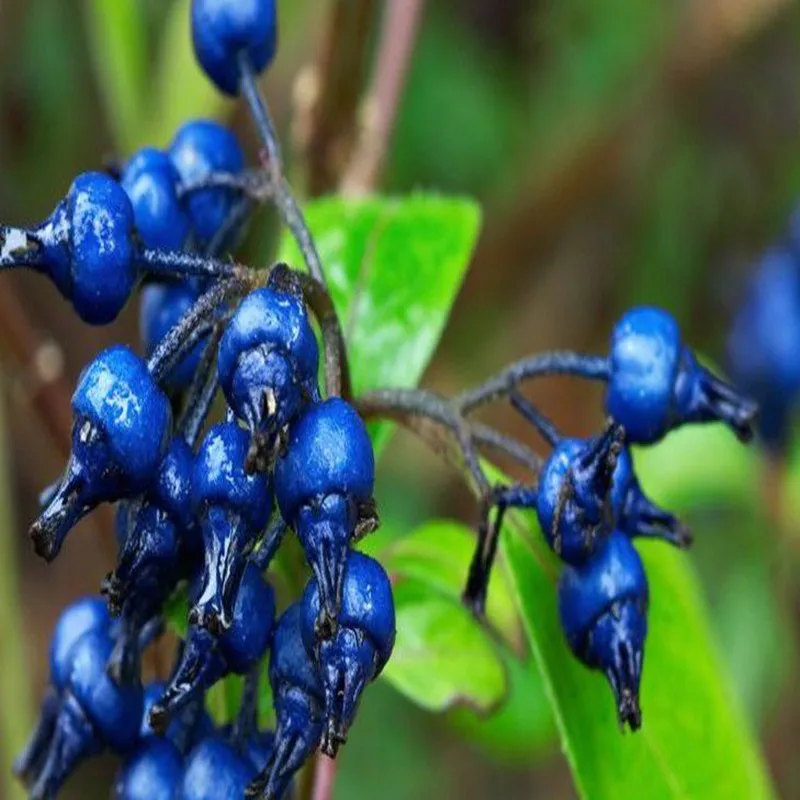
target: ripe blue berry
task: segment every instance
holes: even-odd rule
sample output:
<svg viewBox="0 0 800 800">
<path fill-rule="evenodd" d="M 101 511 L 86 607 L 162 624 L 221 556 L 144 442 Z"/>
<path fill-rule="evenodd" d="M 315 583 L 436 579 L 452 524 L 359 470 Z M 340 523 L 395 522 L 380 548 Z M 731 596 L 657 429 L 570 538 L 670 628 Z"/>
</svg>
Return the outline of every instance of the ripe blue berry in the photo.
<svg viewBox="0 0 800 800">
<path fill-rule="evenodd" d="M 112 627 L 112 621 L 105 603 L 100 597 L 84 597 L 69 606 L 63 611 L 57 622 L 50 641 L 50 673 L 52 685 L 60 692 L 66 684 L 71 666 L 70 653 L 75 643 L 84 635 L 92 630 L 109 631 Z"/>
<path fill-rule="evenodd" d="M 658 441 L 672 429 L 684 423 L 722 421 L 729 425 L 743 442 L 750 439 L 757 407 L 699 364 L 691 350 L 683 345 L 677 324 L 672 316 L 659 308 L 639 307 L 628 311 L 617 323 L 612 334 L 606 407 L 608 413 L 625 428 L 628 442 L 648 444 Z"/>
<path fill-rule="evenodd" d="M 201 183 L 215 173 L 240 173 L 244 166 L 244 156 L 233 132 L 211 120 L 196 120 L 184 124 L 177 133 L 169 149 L 169 156 L 180 175 L 183 184 L 189 186 Z M 223 187 L 208 187 L 190 193 L 186 198 L 195 244 L 203 249 L 213 242 L 226 223 L 239 198 L 238 191 Z"/>
<path fill-rule="evenodd" d="M 792 413 L 800 396 L 800 359 L 796 356 L 800 349 L 800 265 L 794 252 L 784 247 L 769 250 L 760 261 L 749 285 L 742 304 L 733 320 L 727 344 L 728 362 L 732 376 L 759 404 L 760 410 L 758 422 L 759 434 L 768 449 L 779 452 L 785 449 L 789 440 L 788 430 Z"/>
<path fill-rule="evenodd" d="M 144 362 L 127 347 L 115 346 L 103 352 L 83 371 L 72 399 L 73 420 L 72 452 L 59 488 L 47 507 L 29 530 L 37 553 L 50 562 L 57 555 L 67 534 L 77 522 L 99 504 L 133 497 L 145 490 L 152 481 L 168 444 L 172 421 L 169 401 L 153 380 Z"/>
<path fill-rule="evenodd" d="M 249 444 L 248 434 L 235 423 L 223 423 L 212 428 L 203 442 L 196 459 L 193 476 L 193 507 L 200 524 L 204 546 L 205 560 L 200 597 L 190 613 L 190 622 L 208 627 L 212 632 L 228 629 L 231 625 L 233 606 L 247 561 L 247 557 L 268 523 L 272 510 L 272 491 L 268 477 L 263 474 L 249 474 L 244 470 Z"/>
<path fill-rule="evenodd" d="M 314 578 L 309 582 L 302 600 L 302 635 L 307 652 L 318 661 L 325 692 L 327 727 L 322 743 L 323 751 L 332 756 L 340 744 L 346 741 L 347 733 L 355 717 L 361 695 L 367 684 L 378 676 L 390 657 L 395 641 L 395 612 L 391 585 L 387 574 L 377 561 L 356 551 L 350 551 L 345 565 L 341 607 L 336 630 L 330 638 L 319 640 L 317 624 L 321 609 L 320 587 Z"/>
<path fill-rule="evenodd" d="M 274 57 L 277 43 L 277 14 L 275 0 L 192 0 L 192 37 L 196 57 L 203 70 L 222 92 L 233 96 L 238 93 L 240 78 L 239 56 L 244 55 L 255 72 L 260 73 L 267 67 Z"/>
<path fill-rule="evenodd" d="M 144 148 L 134 155 L 125 167 L 120 179 L 120 183 L 129 196 L 133 210 L 136 228 L 143 243 L 148 249 L 180 250 L 185 247 L 191 232 L 189 216 L 186 209 L 178 197 L 179 174 L 171 160 L 164 152 L 151 148 Z"/>
<path fill-rule="evenodd" d="M 113 800 L 174 800 L 175 794 L 183 779 L 183 759 L 179 751 L 170 740 L 150 737 L 140 743 L 138 747 L 126 760 L 117 776 L 113 791 Z"/>
<path fill-rule="evenodd" d="M 70 649 L 70 669 L 56 717 L 50 728 L 46 751 L 38 760 L 30 796 L 39 800 L 54 797 L 65 780 L 82 761 L 108 747 L 120 754 L 126 754 L 134 748 L 137 742 L 142 709 L 142 689 L 139 683 L 122 688 L 113 683 L 106 674 L 105 667 L 113 645 L 113 639 L 106 630 L 89 630 Z"/>
<path fill-rule="evenodd" d="M 325 706 L 324 693 L 317 664 L 307 653 L 302 636 L 302 605 L 296 602 L 284 612 L 276 625 L 270 659 L 269 676 L 276 719 L 276 728 L 272 756 L 269 763 L 261 768 L 261 774 L 250 786 L 246 796 L 274 800 L 284 795 L 293 777 L 319 745 L 322 738 Z"/>
<path fill-rule="evenodd" d="M 177 796 L 180 800 L 242 800 L 247 786 L 256 772 L 249 760 L 238 753 L 233 745 L 219 735 L 213 735 L 201 742 L 188 756 L 182 781 Z"/>
<path fill-rule="evenodd" d="M 253 291 L 240 305 L 220 343 L 218 365 L 220 384 L 229 405 L 239 419 L 246 423 L 253 439 L 249 461 L 251 465 L 263 468 L 268 465 L 256 463 L 264 456 L 271 463 L 283 431 L 307 403 L 319 399 L 317 380 L 319 360 L 318 346 L 301 297 L 270 288 Z"/>
<path fill-rule="evenodd" d="M 636 730 L 641 724 L 639 692 L 647 627 L 648 586 L 644 568 L 638 554 L 628 538 L 620 532 L 614 532 L 610 537 L 604 539 L 594 557 L 580 567 L 564 567 L 558 586 L 558 601 L 560 620 L 568 643 L 575 656 L 589 667 L 604 673 L 614 693 L 620 722 Z"/>
<path fill-rule="evenodd" d="M 140 333 L 146 357 L 150 357 L 163 339 L 181 320 L 201 296 L 201 292 L 196 283 L 189 281 L 179 282 L 157 282 L 149 283 L 142 288 L 139 321 Z M 169 374 L 167 384 L 172 390 L 185 390 L 190 386 L 201 359 L 206 342 L 203 338 L 190 352 Z"/>
<path fill-rule="evenodd" d="M 283 519 L 296 531 L 314 574 L 321 596 L 322 621 L 336 619 L 341 598 L 344 569 L 351 540 L 362 532 L 359 527 L 365 523 L 369 530 L 375 523 L 371 505 L 374 482 L 374 453 L 365 425 L 352 406 L 337 397 L 310 406 L 291 427 L 286 453 L 277 463 L 275 469 L 275 493 Z"/>
<path fill-rule="evenodd" d="M 150 712 L 150 726 L 158 733 L 164 732 L 170 721 L 189 704 L 198 700 L 210 687 L 230 673 L 245 675 L 263 658 L 269 648 L 274 626 L 275 603 L 272 589 L 254 565 L 248 564 L 244 572 L 236 598 L 230 627 L 216 638 L 203 628 L 190 625 L 180 658 L 164 694 Z"/>
</svg>

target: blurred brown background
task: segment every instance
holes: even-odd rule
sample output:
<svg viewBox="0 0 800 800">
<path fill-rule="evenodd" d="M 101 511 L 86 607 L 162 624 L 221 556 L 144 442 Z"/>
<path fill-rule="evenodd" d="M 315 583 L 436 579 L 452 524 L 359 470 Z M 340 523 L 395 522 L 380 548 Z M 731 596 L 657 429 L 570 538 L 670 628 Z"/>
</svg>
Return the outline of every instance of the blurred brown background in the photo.
<svg viewBox="0 0 800 800">
<path fill-rule="evenodd" d="M 688 340 L 717 360 L 739 281 L 754 257 L 780 230 L 800 192 L 800 3 L 775 0 L 428 0 L 382 188 L 398 193 L 421 187 L 475 195 L 485 207 L 485 224 L 472 268 L 425 384 L 448 393 L 480 379 L 513 358 L 551 346 L 602 351 L 613 316 L 633 302 L 656 302 L 677 314 Z M 75 174 L 118 152 L 121 123 L 109 119 L 88 24 L 94 4 L 64 0 L 0 0 L 0 220 L 21 224 L 44 217 Z M 572 797 L 574 790 L 554 739 L 517 743 L 515 751 L 483 745 L 452 722 L 423 715 L 385 687 L 370 696 L 346 753 L 337 798 L 373 798 L 377 780 L 384 798 Z M 0 637 L 0 648 L 23 648 L 31 697 L 38 697 L 45 679 L 48 634 L 61 606 L 78 595 L 95 590 L 110 564 L 94 522 L 73 537 L 55 567 L 36 560 L 23 535 L 40 490 L 60 471 L 62 460 L 27 398 L 30 382 L 0 340 L 11 473 L 14 527 L 1 533 L 16 536 L 23 641 Z M 779 681 L 755 660 L 735 675 L 783 796 L 800 797 L 798 689 L 790 666 Z M 382 467 L 380 503 L 402 521 L 447 514 L 472 520 L 473 507 L 455 477 L 406 436 L 397 437 Z M 0 292 L 7 300 L 12 286 L 38 332 L 60 344 L 68 387 L 91 354 L 113 341 L 136 341 L 136 310 L 130 307 L 116 325 L 95 331 L 79 324 L 48 283 L 26 274 L 3 277 Z M 279 59 L 265 84 L 280 127 L 288 139 L 298 73 L 316 58 L 326 16 L 322 0 L 282 0 L 286 16 Z M 583 434 L 601 424 L 597 394 L 557 380 L 534 395 L 565 429 Z M 64 791 L 64 798 L 103 798 L 112 765 L 100 762 L 85 769 Z M 153 61 L 173 10 L 167 0 L 143 0 Z M 711 544 L 698 543 L 695 556 L 713 605 L 722 567 Z M 759 651 L 759 619 L 749 630 L 718 617 L 724 652 L 726 629 L 736 629 L 741 650 Z M 253 155 L 255 142 L 240 110 L 232 109 L 231 121 Z M 266 253 L 265 233 L 251 238 L 250 258 Z M 530 438 L 514 419 L 494 414 L 506 429 Z M 772 657 L 786 664 L 789 648 Z"/>
</svg>

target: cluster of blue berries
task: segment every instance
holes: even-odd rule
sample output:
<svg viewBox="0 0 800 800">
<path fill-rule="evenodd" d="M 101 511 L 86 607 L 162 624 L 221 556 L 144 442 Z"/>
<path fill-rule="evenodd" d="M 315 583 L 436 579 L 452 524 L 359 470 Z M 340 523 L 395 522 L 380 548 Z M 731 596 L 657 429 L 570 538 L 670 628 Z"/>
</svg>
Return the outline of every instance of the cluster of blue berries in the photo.
<svg viewBox="0 0 800 800">
<path fill-rule="evenodd" d="M 83 370 L 74 394 L 71 455 L 61 478 L 42 494 L 42 513 L 29 529 L 36 553 L 51 562 L 78 522 L 102 503 L 116 504 L 118 557 L 97 598 L 83 599 L 64 611 L 52 638 L 50 681 L 38 726 L 15 768 L 35 799 L 52 798 L 79 762 L 106 749 L 118 754 L 123 764 L 114 791 L 118 800 L 285 797 L 295 774 L 317 749 L 335 757 L 355 718 L 362 694 L 392 656 L 396 618 L 389 578 L 378 562 L 354 549 L 354 544 L 377 527 L 374 454 L 363 419 L 376 415 L 397 419 L 426 418 L 454 433 L 485 509 L 465 593 L 466 603 L 481 616 L 503 516 L 509 507 L 535 508 L 548 544 L 565 563 L 559 586 L 560 623 L 577 658 L 606 674 L 615 693 L 621 720 L 637 728 L 648 597 L 646 575 L 631 538 L 657 537 L 684 548 L 690 535 L 674 516 L 649 501 L 636 480 L 628 444 L 652 444 L 684 423 L 723 420 L 745 441 L 750 438 L 756 407 L 697 363 L 669 314 L 651 308 L 633 309 L 616 324 L 608 358 L 554 352 L 526 359 L 452 401 L 428 393 L 386 390 L 350 399 L 343 339 L 312 238 L 281 172 L 280 153 L 256 79 L 276 53 L 275 0 L 193 0 L 192 26 L 197 62 L 222 92 L 245 97 L 263 145 L 261 168 L 249 170 L 234 135 L 212 121 L 191 121 L 180 130 L 167 150 L 142 149 L 115 173 L 81 174 L 47 220 L 32 229 L 0 227 L 0 268 L 27 267 L 48 276 L 85 322 L 108 324 L 140 288 L 143 358 L 124 345 L 104 350 Z M 605 381 L 608 429 L 589 439 L 566 438 L 518 391 L 528 378 L 558 373 Z M 280 264 L 259 272 L 229 259 L 255 204 L 272 199 L 298 243 L 308 273 Z M 186 630 L 168 681 L 142 686 L 142 652 L 163 631 L 165 607 L 178 590 L 190 600 Z M 523 445 L 468 418 L 473 409 L 506 396 L 553 448 L 544 462 Z M 280 613 L 266 572 L 288 532 L 295 534 L 310 570 L 305 592 Z M 536 485 L 490 486 L 475 450 L 475 442 L 508 453 L 538 472 Z M 241 709 L 231 725 L 215 726 L 205 711 L 206 693 L 232 674 L 244 677 Z M 268 658 L 276 730 L 259 730 L 256 709 L 262 665 Z M 210 421 L 217 396 L 224 398 L 224 413 Z M 321 359 L 314 322 L 321 332 L 325 358 Z"/>
<path fill-rule="evenodd" d="M 784 457 L 791 442 L 792 418 L 800 401 L 800 360 L 797 355 L 800 350 L 800 261 L 798 254 L 800 219 L 795 215 L 783 236 L 761 256 L 756 265 L 731 324 L 727 345 L 728 367 L 735 381 L 758 401 L 760 409 L 758 432 L 765 447 L 773 456 Z"/>
<path fill-rule="evenodd" d="M 101 504 L 116 504 L 118 562 L 102 583 L 102 597 L 81 600 L 63 612 L 52 639 L 51 678 L 38 726 L 15 768 L 35 799 L 52 798 L 80 761 L 108 749 L 123 759 L 114 795 L 120 799 L 284 797 L 295 773 L 319 747 L 333 757 L 346 738 L 365 688 L 382 670 L 394 647 L 395 619 L 390 580 L 378 562 L 352 549 L 353 542 L 376 527 L 373 449 L 362 418 L 338 393 L 338 379 L 319 389 L 320 355 L 310 310 L 325 288 L 282 264 L 258 272 L 229 260 L 255 202 L 276 197 L 289 227 L 300 236 L 311 275 L 315 259 L 298 209 L 287 197 L 272 130 L 254 78 L 270 63 L 277 43 L 274 0 L 248 2 L 195 0 L 191 9 L 197 61 L 223 92 L 246 94 L 267 150 L 267 168 L 248 171 L 236 137 L 217 123 L 200 120 L 184 125 L 165 152 L 146 147 L 113 173 L 91 172 L 78 177 L 50 217 L 32 229 L 0 227 L 0 266 L 32 268 L 50 278 L 84 322 L 100 325 L 115 320 L 138 287 L 141 297 L 140 326 L 144 358 L 125 345 L 104 350 L 83 370 L 72 400 L 73 424 L 71 455 L 61 478 L 42 494 L 42 511 L 29 530 L 35 549 L 47 562 L 55 559 L 77 523 Z M 188 623 L 169 680 L 144 687 L 141 678 L 143 649 L 163 632 L 165 606 L 179 589 L 189 597 Z M 265 575 L 287 531 L 296 534 L 311 570 L 306 590 L 276 621 L 276 598 Z M 230 674 L 245 677 L 240 715 L 232 726 L 216 728 L 203 709 L 206 692 Z M 258 731 L 256 715 L 259 676 L 268 657 L 276 731 Z M 223 422 L 208 423 L 218 394 L 226 401 Z"/>
</svg>

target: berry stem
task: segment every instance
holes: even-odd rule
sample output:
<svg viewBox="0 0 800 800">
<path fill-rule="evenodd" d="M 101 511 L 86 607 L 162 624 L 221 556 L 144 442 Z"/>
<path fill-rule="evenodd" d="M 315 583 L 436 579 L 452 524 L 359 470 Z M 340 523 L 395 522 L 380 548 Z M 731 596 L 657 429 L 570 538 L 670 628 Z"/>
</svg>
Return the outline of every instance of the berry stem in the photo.
<svg viewBox="0 0 800 800">
<path fill-rule="evenodd" d="M 241 88 L 249 107 L 257 131 L 266 153 L 266 168 L 271 177 L 272 190 L 275 202 L 284 223 L 290 230 L 299 248 L 310 275 L 323 286 L 327 288 L 324 274 L 317 249 L 304 217 L 283 174 L 283 166 L 279 144 L 269 113 L 266 101 L 259 89 L 256 74 L 251 65 L 246 53 L 242 52 L 239 56 Z"/>
<path fill-rule="evenodd" d="M 201 191 L 211 189 L 229 189 L 237 191 L 251 199 L 258 201 L 266 200 L 271 192 L 271 185 L 266 181 L 262 171 L 254 169 L 247 169 L 238 173 L 226 172 L 214 172 L 200 180 L 183 184 L 177 187 L 177 193 L 178 199 L 183 199 L 192 194 Z"/>
<path fill-rule="evenodd" d="M 146 267 L 147 272 L 162 277 L 184 278 L 188 277 L 217 278 L 235 277 L 242 269 L 230 261 L 217 259 L 185 251 L 165 251 L 149 249 L 145 249 L 139 255 L 138 259 L 141 265 Z"/>
<path fill-rule="evenodd" d="M 531 423 L 543 439 L 552 447 L 556 447 L 563 437 L 554 424 L 530 401 L 514 388 L 507 394 L 512 407 L 530 423 Z"/>
<path fill-rule="evenodd" d="M 216 283 L 202 296 L 161 341 L 148 361 L 148 368 L 156 381 L 161 383 L 171 370 L 207 331 L 202 328 L 212 314 L 217 313 L 218 307 L 232 297 L 246 290 L 248 282 L 239 277 L 228 280 Z M 198 330 L 202 332 L 198 337 Z"/>
<path fill-rule="evenodd" d="M 311 800 L 332 800 L 335 781 L 337 770 L 337 760 L 320 753 L 317 758 L 314 773 L 314 779 Z"/>
<path fill-rule="evenodd" d="M 513 363 L 480 385 L 459 395 L 454 402 L 463 414 L 467 414 L 476 408 L 508 395 L 523 381 L 535 378 L 558 375 L 570 375 L 584 379 L 608 381 L 610 368 L 606 357 L 591 356 L 567 351 L 553 351 L 532 356 Z"/>
</svg>

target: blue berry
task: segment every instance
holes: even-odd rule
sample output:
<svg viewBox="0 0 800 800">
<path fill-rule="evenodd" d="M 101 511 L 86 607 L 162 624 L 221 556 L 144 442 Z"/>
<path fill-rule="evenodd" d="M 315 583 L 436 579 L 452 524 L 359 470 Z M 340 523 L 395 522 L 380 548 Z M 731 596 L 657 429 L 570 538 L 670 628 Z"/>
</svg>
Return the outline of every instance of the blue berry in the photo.
<svg viewBox="0 0 800 800">
<path fill-rule="evenodd" d="M 275 603 L 272 589 L 254 565 L 249 563 L 244 571 L 236 598 L 230 627 L 216 638 L 205 629 L 191 624 L 180 657 L 163 697 L 150 710 L 150 725 L 157 733 L 164 733 L 171 719 L 191 703 L 197 701 L 210 687 L 230 673 L 245 675 L 263 658 L 269 648 L 274 626 Z"/>
<path fill-rule="evenodd" d="M 204 740 L 188 756 L 182 781 L 176 797 L 180 800 L 243 800 L 246 788 L 256 773 L 252 764 L 238 753 L 233 745 L 217 734 Z"/>
<path fill-rule="evenodd" d="M 244 53 L 254 71 L 260 74 L 274 58 L 277 42 L 277 13 L 275 0 L 192 0 L 192 36 L 196 57 L 203 70 L 221 91 L 232 96 L 238 94 L 240 77 L 239 56 Z"/>
<path fill-rule="evenodd" d="M 629 311 L 619 320 L 612 333 L 606 410 L 615 420 L 624 426 L 628 440 L 633 443 L 650 444 L 659 440 L 671 430 L 684 423 L 722 421 L 729 425 L 742 441 L 751 439 L 756 406 L 699 364 L 691 350 L 683 345 L 677 324 L 672 316 L 660 309 L 640 306 Z"/>
<path fill-rule="evenodd" d="M 789 428 L 792 414 L 800 397 L 800 359 L 796 356 L 800 349 L 800 265 L 794 252 L 784 247 L 769 250 L 760 261 L 749 285 L 742 304 L 733 320 L 727 343 L 728 362 L 732 376 L 739 385 L 759 402 L 758 431 L 764 443 L 771 451 L 784 451 L 789 441 Z"/>
<path fill-rule="evenodd" d="M 103 352 L 84 370 L 72 399 L 74 424 L 71 456 L 58 490 L 48 506 L 32 526 L 30 533 L 37 553 L 50 562 L 57 555 L 67 534 L 77 522 L 99 504 L 133 497 L 143 492 L 153 480 L 168 444 L 172 421 L 169 401 L 153 380 L 145 363 L 127 347 L 115 346 Z"/>
<path fill-rule="evenodd" d="M 202 293 L 195 282 L 182 281 L 180 282 L 155 282 L 146 284 L 141 291 L 141 297 L 139 321 L 140 333 L 146 357 L 150 357 L 163 339 L 181 320 L 197 301 Z M 169 374 L 167 382 L 169 387 L 175 390 L 185 390 L 190 386 L 201 360 L 206 342 L 203 338 Z"/>
<path fill-rule="evenodd" d="M 344 566 L 351 540 L 359 535 L 359 527 L 363 522 L 362 505 L 370 508 L 374 483 L 374 453 L 365 425 L 352 406 L 337 397 L 310 406 L 291 428 L 286 454 L 278 460 L 275 469 L 275 493 L 283 519 L 296 531 L 320 588 L 323 614 L 332 620 L 336 618 L 341 596 Z"/>
<path fill-rule="evenodd" d="M 178 198 L 178 188 L 180 177 L 173 163 L 164 152 L 151 148 L 144 148 L 134 155 L 125 167 L 120 179 L 121 186 L 127 193 L 132 204 L 136 228 L 145 247 L 153 249 L 180 250 L 184 248 L 191 233 L 190 222 L 186 209 Z"/>
<path fill-rule="evenodd" d="M 83 760 L 108 748 L 122 755 L 130 752 L 137 744 L 142 708 L 142 689 L 139 683 L 124 688 L 118 687 L 106 676 L 105 667 L 113 645 L 113 640 L 108 631 L 96 629 L 87 632 L 74 643 L 69 654 L 70 667 L 61 701 L 57 708 L 55 718 L 49 721 L 46 740 L 37 761 L 31 792 L 31 797 L 40 799 L 54 797 L 65 780 Z"/>
<path fill-rule="evenodd" d="M 639 692 L 647 627 L 648 586 L 643 564 L 629 539 L 621 532 L 615 532 L 602 542 L 594 558 L 579 567 L 564 567 L 558 587 L 559 616 L 568 643 L 575 656 L 589 667 L 604 673 L 614 693 L 620 722 L 636 730 L 641 724 Z"/>
<path fill-rule="evenodd" d="M 244 167 L 244 155 L 233 133 L 216 122 L 208 120 L 196 120 L 184 124 L 177 133 L 169 149 L 169 155 L 179 174 L 184 185 L 198 184 L 216 173 L 240 173 Z M 227 221 L 240 196 L 235 189 L 221 187 L 210 187 L 191 192 L 186 199 L 196 246 L 204 248 L 213 242 Z"/>
<path fill-rule="evenodd" d="M 307 652 L 302 637 L 302 605 L 296 602 L 284 612 L 276 625 L 270 659 L 269 676 L 276 719 L 276 730 L 271 761 L 266 767 L 262 766 L 261 773 L 248 790 L 248 797 L 279 798 L 284 795 L 293 777 L 319 745 L 322 737 L 325 708 L 324 692 L 317 665 Z"/>
<path fill-rule="evenodd" d="M 265 450 L 271 462 L 274 450 L 286 426 L 294 420 L 306 403 L 320 399 L 317 381 L 319 358 L 318 346 L 302 298 L 270 288 L 263 288 L 253 292 L 242 302 L 220 342 L 218 365 L 220 384 L 229 405 L 239 419 L 246 423 L 252 435 L 251 464 Z"/>
<path fill-rule="evenodd" d="M 142 742 L 132 755 L 127 758 L 116 778 L 113 793 L 114 800 L 174 800 L 175 794 L 183 779 L 183 759 L 176 747 L 169 740 L 150 737 Z"/>
<path fill-rule="evenodd" d="M 302 636 L 307 652 L 318 660 L 325 692 L 326 713 L 328 726 L 323 738 L 323 751 L 334 756 L 338 746 L 346 741 L 347 733 L 355 717 L 362 692 L 367 684 L 379 675 L 391 655 L 395 639 L 395 612 L 391 585 L 387 574 L 377 561 L 356 551 L 350 551 L 345 565 L 341 607 L 335 632 L 330 638 L 320 640 L 317 623 L 321 609 L 321 592 L 316 580 L 310 581 L 303 596 Z"/>
<path fill-rule="evenodd" d="M 87 633 L 94 630 L 109 631 L 113 625 L 105 602 L 99 597 L 85 597 L 68 606 L 59 617 L 50 642 L 50 670 L 51 682 L 56 689 L 62 690 L 66 684 L 71 666 L 70 653 L 75 643 Z"/>
<path fill-rule="evenodd" d="M 231 623 L 233 606 L 249 553 L 266 527 L 272 511 L 272 491 L 268 477 L 263 474 L 249 474 L 244 470 L 249 444 L 249 435 L 235 423 L 223 423 L 212 428 L 205 439 L 197 456 L 193 476 L 193 507 L 200 522 L 205 552 L 205 563 L 200 597 L 191 612 L 190 622 L 208 627 L 213 632 L 227 629 Z"/>
</svg>

